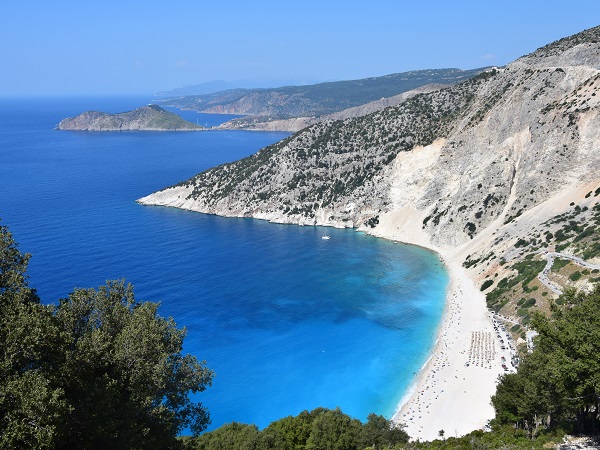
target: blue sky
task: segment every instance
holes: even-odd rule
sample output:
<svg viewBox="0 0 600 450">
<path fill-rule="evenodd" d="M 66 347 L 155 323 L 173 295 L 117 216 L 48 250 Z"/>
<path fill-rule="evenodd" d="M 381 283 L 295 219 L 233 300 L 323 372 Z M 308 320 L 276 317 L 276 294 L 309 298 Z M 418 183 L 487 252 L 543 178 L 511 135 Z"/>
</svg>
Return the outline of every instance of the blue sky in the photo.
<svg viewBox="0 0 600 450">
<path fill-rule="evenodd" d="M 321 81 L 362 78 L 419 69 L 453 67 L 466 69 L 490 65 L 503 65 L 552 41 L 600 24 L 600 3 L 596 0 L 506 0 L 499 2 L 448 0 L 292 1 L 228 1 L 176 0 L 168 1 L 106 0 L 98 1 L 4 0 L 0 11 L 0 95 L 77 95 L 148 94 L 213 80 L 268 79 L 278 80 Z"/>
</svg>

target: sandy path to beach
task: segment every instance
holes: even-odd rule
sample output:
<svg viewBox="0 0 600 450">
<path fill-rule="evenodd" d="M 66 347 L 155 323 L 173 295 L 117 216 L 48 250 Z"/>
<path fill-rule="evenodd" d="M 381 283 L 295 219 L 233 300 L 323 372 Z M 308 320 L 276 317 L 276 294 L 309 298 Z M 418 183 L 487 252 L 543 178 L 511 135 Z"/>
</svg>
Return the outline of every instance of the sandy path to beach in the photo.
<svg viewBox="0 0 600 450">
<path fill-rule="evenodd" d="M 503 350 L 486 306 L 484 295 L 478 290 L 460 265 L 445 257 L 445 262 L 451 277 L 446 306 L 436 345 L 429 360 L 419 374 L 416 382 L 400 404 L 393 420 L 406 424 L 406 430 L 413 440 L 432 440 L 438 438 L 442 429 L 445 437 L 460 436 L 483 427 L 495 415 L 489 399 L 494 394 L 498 376 L 503 373 L 501 357 L 510 362 L 510 349 Z"/>
</svg>

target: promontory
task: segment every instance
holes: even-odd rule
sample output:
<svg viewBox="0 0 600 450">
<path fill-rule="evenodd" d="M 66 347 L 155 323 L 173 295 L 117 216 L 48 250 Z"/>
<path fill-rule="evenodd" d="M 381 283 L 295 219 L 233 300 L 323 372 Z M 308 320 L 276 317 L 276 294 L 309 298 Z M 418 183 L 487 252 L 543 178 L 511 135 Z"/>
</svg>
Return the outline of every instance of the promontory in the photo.
<svg viewBox="0 0 600 450">
<path fill-rule="evenodd" d="M 192 131 L 203 130 L 203 127 L 185 120 L 179 116 L 156 105 L 147 105 L 128 112 L 113 114 L 103 112 L 89 111 L 83 113 L 75 117 L 63 119 L 58 125 L 56 129 L 63 130 L 100 131 Z"/>
<path fill-rule="evenodd" d="M 250 217 L 282 223 L 352 227 L 377 236 L 434 249 L 442 256 L 451 277 L 444 316 L 431 357 L 394 415 L 413 439 L 432 440 L 449 433 L 456 437 L 484 427 L 496 414 L 491 401 L 499 377 L 515 371 L 521 356 L 528 354 L 527 344 L 536 345 L 530 327 L 539 313 L 551 315 L 562 301 L 557 294 L 567 288 L 590 290 L 600 279 L 600 47 L 600 26 L 549 44 L 503 67 L 491 68 L 459 84 L 415 95 L 396 104 L 368 114 L 314 123 L 283 140 L 241 160 L 211 168 L 187 180 L 138 200 L 140 204 L 168 206 L 224 216 Z M 534 423 L 545 420 L 559 408 L 537 407 L 553 395 L 566 401 L 550 373 L 569 372 L 570 383 L 585 392 L 577 369 L 548 371 L 549 394 L 545 397 L 531 389 L 531 413 L 523 413 L 518 404 L 507 421 Z M 569 396 L 568 402 L 581 401 L 580 411 L 597 411 L 597 390 Z M 571 367 L 581 364 L 575 351 Z M 575 342 L 567 332 L 564 339 Z"/>
</svg>

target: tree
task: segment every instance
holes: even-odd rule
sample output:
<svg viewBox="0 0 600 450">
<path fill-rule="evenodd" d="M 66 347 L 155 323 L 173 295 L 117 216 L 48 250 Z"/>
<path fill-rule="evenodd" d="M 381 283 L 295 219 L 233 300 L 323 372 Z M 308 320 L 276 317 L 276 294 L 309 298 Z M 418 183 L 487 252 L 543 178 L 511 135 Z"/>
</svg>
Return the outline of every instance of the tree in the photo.
<svg viewBox="0 0 600 450">
<path fill-rule="evenodd" d="M 592 292 L 586 293 L 567 290 L 561 298 L 562 306 L 554 305 L 552 318 L 546 318 L 540 315 L 536 316 L 532 324 L 540 334 L 537 343 L 538 352 L 550 355 L 547 369 L 551 379 L 557 380 L 561 389 L 554 402 L 557 420 L 565 421 L 575 417 L 574 430 L 577 433 L 599 432 L 600 389 L 600 286 L 596 285 Z"/>
<path fill-rule="evenodd" d="M 276 428 L 272 428 L 269 426 L 263 430 L 260 434 L 260 443 L 259 448 L 262 450 L 294 450 L 294 448 L 287 439 L 283 432 Z M 304 448 L 304 446 L 299 448 Z"/>
<path fill-rule="evenodd" d="M 203 434 L 187 447 L 202 450 L 262 450 L 264 447 L 260 443 L 260 433 L 258 429 L 255 425 L 248 425 L 235 422 L 231 422 L 222 426 L 211 432 Z"/>
<path fill-rule="evenodd" d="M 306 410 L 295 416 L 288 416 L 270 423 L 264 430 L 258 431 L 256 425 L 246 425 L 235 423 L 227 424 L 213 431 L 204 434 L 197 438 L 185 438 L 186 448 L 208 450 L 237 450 L 242 448 L 249 450 L 257 449 L 264 450 L 361 450 L 365 448 L 376 450 L 398 448 L 398 444 L 407 443 L 409 438 L 402 426 L 375 414 L 370 414 L 365 424 L 345 414 L 338 407 L 334 410 L 318 407 L 311 411 Z"/>
<path fill-rule="evenodd" d="M 328 410 L 314 419 L 311 432 L 306 444 L 306 449 L 315 450 L 355 450 L 358 448 L 361 429 L 361 422 L 345 414 L 338 408 L 334 410 Z"/>
<path fill-rule="evenodd" d="M 555 428 L 559 426 L 572 427 L 575 433 L 597 432 L 600 427 L 600 287 L 596 287 L 591 293 L 584 293 L 567 290 L 552 308 L 552 317 L 545 317 L 538 313 L 533 316 L 532 325 L 539 332 L 533 352 L 525 356 L 516 374 L 505 375 L 500 382 L 492 402 L 496 412 L 496 420 L 501 424 L 511 423 L 528 431 L 531 437 L 540 425 Z"/>
<path fill-rule="evenodd" d="M 173 320 L 160 317 L 157 313 L 159 304 L 135 301 L 132 287 L 121 281 L 111 281 L 97 289 L 77 289 L 57 305 L 43 305 L 33 289 L 29 288 L 26 271 L 29 255 L 20 253 L 7 227 L 0 227 L 0 448 L 171 448 L 180 446 L 175 436 L 188 426 L 195 435 L 203 431 L 209 422 L 209 414 L 202 405 L 189 400 L 189 393 L 201 392 L 212 383 L 213 372 L 195 358 L 181 353 L 186 330 L 178 328 Z"/>
<path fill-rule="evenodd" d="M 282 435 L 286 441 L 287 447 L 291 450 L 304 450 L 311 433 L 315 419 L 329 410 L 322 407 L 318 407 L 311 411 L 304 410 L 296 416 L 290 416 L 283 418 L 271 423 L 263 432 L 274 438 Z"/>
<path fill-rule="evenodd" d="M 15 294 L 22 294 L 26 293 L 31 300 L 36 300 L 32 294 L 31 290 L 28 288 L 26 272 L 29 260 L 31 255 L 21 253 L 9 230 L 6 226 L 0 226 L 0 298 L 2 302 L 2 306 L 6 305 Z"/>
<path fill-rule="evenodd" d="M 60 352 L 60 335 L 58 326 L 49 309 L 41 305 L 35 291 L 29 288 L 26 271 L 30 255 L 21 253 L 8 228 L 0 225 L 0 448 L 53 448 L 60 436 L 65 416 L 69 409 L 62 389 L 55 381 L 54 364 Z"/>
<path fill-rule="evenodd" d="M 178 329 L 172 318 L 165 319 L 157 315 L 158 303 L 135 302 L 132 286 L 120 281 L 110 281 L 97 289 L 77 289 L 55 308 L 55 315 L 65 336 L 65 357 L 60 368 L 64 381 L 65 396 L 73 407 L 68 417 L 69 445 L 80 447 L 111 447 L 116 441 L 125 448 L 155 446 L 166 448 L 173 445 L 175 436 L 187 426 L 196 434 L 203 431 L 209 422 L 208 413 L 200 404 L 193 404 L 187 394 L 201 391 L 211 384 L 213 373 L 194 357 L 180 354 L 186 329 Z"/>
<path fill-rule="evenodd" d="M 371 413 L 367 418 L 367 422 L 363 425 L 360 439 L 362 447 L 371 447 L 375 450 L 380 450 L 384 448 L 390 448 L 395 444 L 408 442 L 409 437 L 407 433 L 403 430 L 403 426 L 396 424 L 382 416 Z"/>
</svg>

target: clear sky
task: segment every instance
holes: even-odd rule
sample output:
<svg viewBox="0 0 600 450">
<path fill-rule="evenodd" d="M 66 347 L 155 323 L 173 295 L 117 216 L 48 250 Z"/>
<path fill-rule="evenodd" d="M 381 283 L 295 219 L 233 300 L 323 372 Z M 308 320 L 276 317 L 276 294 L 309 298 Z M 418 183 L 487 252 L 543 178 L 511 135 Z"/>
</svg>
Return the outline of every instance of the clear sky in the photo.
<svg viewBox="0 0 600 450">
<path fill-rule="evenodd" d="M 487 1 L 455 0 L 295 0 L 216 0 L 212 1 L 194 0 L 87 0 L 3 0 L 0 6 L 0 95 L 72 95 L 148 94 L 213 80 L 268 79 L 323 81 L 362 78 L 419 69 L 455 67 L 467 69 L 490 65 L 503 65 L 552 41 L 600 24 L 600 0 L 518 0 Z"/>
</svg>

